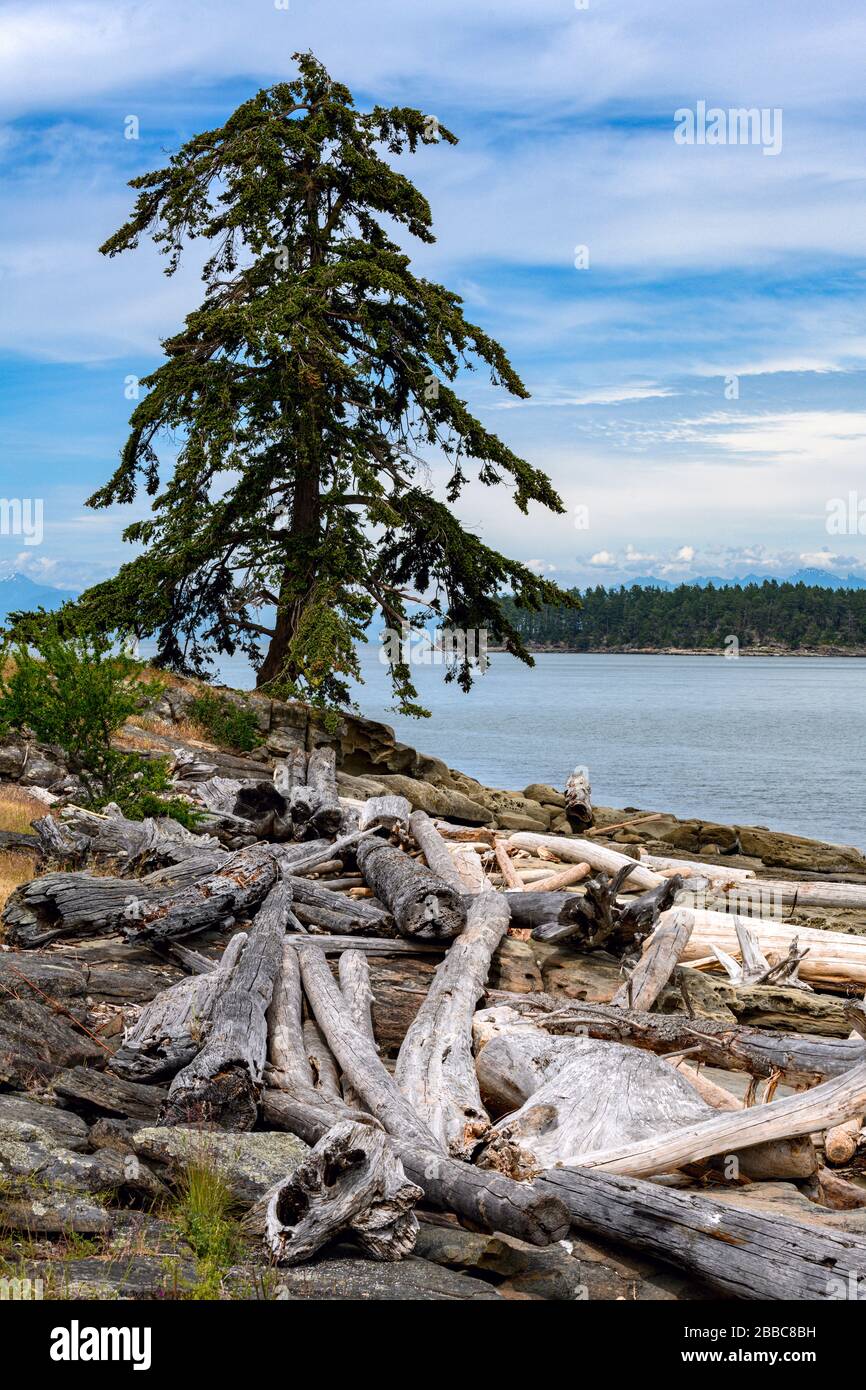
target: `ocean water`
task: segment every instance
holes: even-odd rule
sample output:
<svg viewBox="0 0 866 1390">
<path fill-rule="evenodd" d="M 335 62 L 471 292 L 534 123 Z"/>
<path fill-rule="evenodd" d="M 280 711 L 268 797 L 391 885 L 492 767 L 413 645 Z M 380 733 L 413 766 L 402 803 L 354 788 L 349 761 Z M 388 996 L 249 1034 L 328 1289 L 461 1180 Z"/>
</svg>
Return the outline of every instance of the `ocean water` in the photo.
<svg viewBox="0 0 866 1390">
<path fill-rule="evenodd" d="M 680 816 L 768 826 L 866 849 L 866 659 L 757 657 L 539 654 L 533 669 L 506 655 L 493 653 L 490 666 L 468 695 L 442 681 L 442 667 L 417 666 L 415 684 L 432 718 L 418 721 L 395 715 L 377 645 L 361 652 L 365 684 L 355 690 L 359 712 L 392 725 L 398 738 L 491 785 L 518 790 L 535 780 L 561 787 L 574 765 L 588 767 L 596 804 L 670 811 Z M 247 666 L 229 662 L 220 667 L 225 683 L 245 688 L 254 682 Z"/>
</svg>

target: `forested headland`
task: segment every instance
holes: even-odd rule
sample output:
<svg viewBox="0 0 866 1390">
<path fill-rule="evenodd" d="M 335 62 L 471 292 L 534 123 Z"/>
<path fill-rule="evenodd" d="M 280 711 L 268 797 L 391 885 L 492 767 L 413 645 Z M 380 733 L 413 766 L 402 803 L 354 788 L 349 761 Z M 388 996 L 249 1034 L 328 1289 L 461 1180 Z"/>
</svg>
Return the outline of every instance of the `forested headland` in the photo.
<svg viewBox="0 0 866 1390">
<path fill-rule="evenodd" d="M 519 607 L 511 597 L 503 602 L 509 618 L 527 646 L 577 651 L 617 651 L 633 649 L 720 649 L 735 636 L 741 649 L 764 648 L 798 651 L 832 648 L 846 652 L 866 648 L 866 589 L 834 589 L 768 580 L 761 584 L 725 587 L 682 585 L 670 591 L 652 587 L 572 589 L 571 594 L 581 600 L 580 610 L 550 605 L 536 611 Z"/>
</svg>

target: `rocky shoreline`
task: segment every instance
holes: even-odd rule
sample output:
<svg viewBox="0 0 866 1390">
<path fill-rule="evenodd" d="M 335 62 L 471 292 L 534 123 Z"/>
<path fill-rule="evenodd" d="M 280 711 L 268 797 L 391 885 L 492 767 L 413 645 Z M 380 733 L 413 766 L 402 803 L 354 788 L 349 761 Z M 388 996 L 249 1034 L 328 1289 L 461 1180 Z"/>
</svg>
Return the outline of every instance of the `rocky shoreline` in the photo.
<svg viewBox="0 0 866 1390">
<path fill-rule="evenodd" d="M 351 1246 L 335 1246 L 300 1267 L 275 1270 L 260 1254 L 242 1253 L 208 1294 L 200 1259 L 182 1230 L 164 1213 L 192 1132 L 157 1126 L 167 1095 L 165 1085 L 126 1080 L 104 1068 L 142 1012 L 163 990 L 219 962 L 226 937 L 216 930 L 193 938 L 196 950 L 156 951 L 106 932 L 71 941 L 68 935 L 36 950 L 0 947 L 0 1276 L 43 1279 L 48 1297 L 143 1298 L 183 1297 L 425 1299 L 699 1299 L 714 1296 L 710 1286 L 651 1254 L 625 1248 L 586 1227 L 572 1230 L 568 1244 L 539 1247 L 503 1233 L 470 1231 L 442 1211 L 424 1210 L 413 1256 L 394 1264 L 372 1263 Z M 196 768 L 196 776 L 272 785 L 276 766 L 294 751 L 334 750 L 338 794 L 347 806 L 362 806 L 375 798 L 400 799 L 471 843 L 526 833 L 575 840 L 562 790 L 539 782 L 519 790 L 492 788 L 397 740 L 388 725 L 346 713 L 335 723 L 310 707 L 224 690 L 225 696 L 255 714 L 261 743 L 249 753 L 232 752 L 188 733 L 189 710 L 199 687 L 175 680 L 122 731 L 122 746 Z M 761 879 L 866 886 L 866 857 L 860 850 L 749 825 L 731 825 L 632 807 L 594 807 L 592 844 L 628 857 L 667 856 Z M 674 975 L 660 992 L 653 1012 L 678 1020 L 705 1020 L 714 1027 L 793 1032 L 843 1043 L 852 1028 L 845 988 L 806 991 L 784 985 L 735 985 L 723 976 L 690 969 L 687 996 Z M 622 986 L 622 962 L 602 949 L 588 953 L 511 928 L 494 951 L 486 987 L 489 1005 L 538 1000 L 538 1007 L 608 1006 Z M 376 1041 L 387 1066 L 391 1066 L 443 959 L 432 946 L 400 941 L 368 959 Z M 845 1202 L 822 1206 L 813 1185 L 787 1180 L 747 1182 L 718 1196 L 746 1214 L 786 1217 L 816 1230 L 866 1235 L 866 1186 L 856 1202 L 857 1167 L 845 1170 Z M 308 1146 L 275 1127 L 231 1134 L 204 1131 L 209 1160 L 218 1161 L 221 1143 L 231 1147 L 232 1162 L 222 1165 L 237 1202 L 246 1210 L 306 1157 Z M 58 805 L 76 800 L 76 781 L 61 750 L 6 736 L 0 742 L 0 780 Z M 794 927 L 866 935 L 866 907 L 800 907 L 795 900 L 784 916 Z M 33 853 L 32 836 L 5 833 L 0 845 Z M 549 866 L 523 870 L 543 877 Z"/>
<path fill-rule="evenodd" d="M 721 648 L 684 648 L 668 646 L 657 647 L 637 646 L 597 647 L 581 649 L 559 645 L 527 642 L 526 646 L 528 651 L 534 654 L 607 655 L 647 655 L 725 657 L 726 653 Z M 832 646 L 793 649 L 774 645 L 740 646 L 738 657 L 784 657 L 810 659 L 834 657 L 858 659 L 866 658 L 866 647 L 843 648 Z M 504 647 L 490 646 L 487 651 L 493 653 L 506 651 Z"/>
</svg>

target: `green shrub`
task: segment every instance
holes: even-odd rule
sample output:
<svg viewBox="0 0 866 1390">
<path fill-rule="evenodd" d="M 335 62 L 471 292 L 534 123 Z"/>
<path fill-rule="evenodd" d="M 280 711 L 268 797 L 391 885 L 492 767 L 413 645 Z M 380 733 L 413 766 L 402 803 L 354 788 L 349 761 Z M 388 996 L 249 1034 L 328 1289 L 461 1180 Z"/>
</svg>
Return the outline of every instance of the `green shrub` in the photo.
<svg viewBox="0 0 866 1390">
<path fill-rule="evenodd" d="M 172 791 L 165 759 L 149 759 L 111 747 L 112 736 L 143 703 L 151 703 L 159 688 L 141 681 L 137 662 L 115 651 L 108 638 L 77 636 L 62 638 L 49 629 L 35 636 L 33 649 L 22 642 L 0 654 L 0 729 L 30 730 L 39 742 L 59 745 L 67 753 L 70 765 L 85 787 L 89 804 L 97 808 L 114 800 L 130 819 L 169 815 L 193 829 L 200 815 L 180 798 L 163 795 Z"/>
<path fill-rule="evenodd" d="M 249 752 L 261 742 L 261 735 L 254 712 L 215 692 L 207 691 L 196 698 L 189 707 L 189 716 L 206 730 L 215 743 L 242 752 Z"/>
<path fill-rule="evenodd" d="M 219 1299 L 222 1276 L 235 1260 L 241 1245 L 240 1231 L 234 1213 L 236 1203 L 230 1190 L 218 1170 L 203 1160 L 188 1163 L 180 1188 L 175 1215 L 177 1227 L 193 1249 L 197 1262 L 197 1277 L 193 1298 Z"/>
</svg>

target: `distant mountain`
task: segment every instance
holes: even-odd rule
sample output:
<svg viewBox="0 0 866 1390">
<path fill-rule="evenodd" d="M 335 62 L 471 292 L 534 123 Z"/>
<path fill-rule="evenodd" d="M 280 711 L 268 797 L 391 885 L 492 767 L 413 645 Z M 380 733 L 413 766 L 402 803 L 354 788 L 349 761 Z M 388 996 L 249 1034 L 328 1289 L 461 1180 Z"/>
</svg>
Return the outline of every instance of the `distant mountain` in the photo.
<svg viewBox="0 0 866 1390">
<path fill-rule="evenodd" d="M 726 588 L 738 585 L 742 587 L 752 584 L 760 585 L 771 580 L 781 583 L 803 584 L 808 586 L 819 587 L 835 590 L 866 589 L 866 578 L 850 574 L 845 578 L 816 567 L 807 567 L 785 575 L 762 575 L 751 573 L 739 577 L 700 576 L 690 579 L 682 579 L 675 582 L 652 576 L 642 576 L 630 577 L 617 583 L 606 586 L 609 590 L 635 587 L 656 588 L 666 592 L 671 591 L 683 584 L 693 587 L 706 588 L 711 585 L 716 588 Z"/>
<path fill-rule="evenodd" d="M 10 613 L 23 610 L 27 611 L 42 608 L 52 611 L 58 608 L 65 602 L 75 597 L 72 592 L 36 583 L 23 575 L 15 573 L 0 581 L 0 623 L 4 623 Z"/>
</svg>

